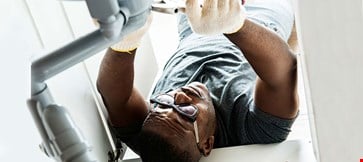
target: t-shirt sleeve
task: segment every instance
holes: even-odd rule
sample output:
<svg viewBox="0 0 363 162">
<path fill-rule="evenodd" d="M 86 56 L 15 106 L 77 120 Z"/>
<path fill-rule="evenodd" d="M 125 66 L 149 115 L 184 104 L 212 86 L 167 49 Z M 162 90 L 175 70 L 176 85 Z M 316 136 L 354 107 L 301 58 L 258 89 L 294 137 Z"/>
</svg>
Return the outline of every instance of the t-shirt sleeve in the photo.
<svg viewBox="0 0 363 162">
<path fill-rule="evenodd" d="M 253 100 L 249 102 L 248 107 L 246 112 L 241 112 L 239 119 L 244 120 L 239 122 L 245 123 L 240 126 L 240 130 L 239 135 L 241 138 L 246 138 L 245 140 L 252 144 L 261 144 L 281 142 L 285 140 L 291 131 L 291 127 L 295 120 L 298 115 L 292 119 L 283 119 L 264 112 L 257 107 L 256 107 Z"/>
</svg>

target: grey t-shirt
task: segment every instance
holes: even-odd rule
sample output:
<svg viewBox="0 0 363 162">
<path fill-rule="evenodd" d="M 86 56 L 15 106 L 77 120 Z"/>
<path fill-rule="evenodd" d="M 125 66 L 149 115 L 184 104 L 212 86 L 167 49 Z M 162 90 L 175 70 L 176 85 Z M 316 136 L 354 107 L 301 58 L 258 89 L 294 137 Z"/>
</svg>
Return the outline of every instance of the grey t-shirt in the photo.
<svg viewBox="0 0 363 162">
<path fill-rule="evenodd" d="M 287 120 L 275 117 L 261 111 L 254 104 L 253 95 L 256 77 L 256 74 L 237 46 L 230 42 L 224 35 L 209 37 L 201 36 L 193 33 L 181 41 L 176 52 L 165 65 L 162 75 L 157 83 L 153 92 L 152 97 L 181 87 L 194 81 L 197 81 L 205 84 L 209 90 L 211 96 L 216 110 L 217 122 L 217 129 L 214 146 L 219 147 L 232 146 L 245 144 L 268 143 L 280 142 L 286 139 L 294 120 Z"/>
</svg>

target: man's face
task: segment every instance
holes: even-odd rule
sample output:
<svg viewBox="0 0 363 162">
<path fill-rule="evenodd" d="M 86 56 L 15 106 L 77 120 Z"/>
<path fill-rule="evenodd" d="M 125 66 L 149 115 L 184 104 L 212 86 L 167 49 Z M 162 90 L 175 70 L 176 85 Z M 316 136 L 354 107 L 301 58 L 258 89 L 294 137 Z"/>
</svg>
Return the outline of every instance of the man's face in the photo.
<svg viewBox="0 0 363 162">
<path fill-rule="evenodd" d="M 200 155 L 199 150 L 197 145 L 196 136 L 202 141 L 206 138 L 206 131 L 210 129 L 206 127 L 210 118 L 208 114 L 208 109 L 213 108 L 212 100 L 209 95 L 208 89 L 202 84 L 198 82 L 194 82 L 192 83 L 167 93 L 167 95 L 171 96 L 174 100 L 174 105 L 178 106 L 181 105 L 189 105 L 193 106 L 198 109 L 198 113 L 196 115 L 196 119 L 195 121 L 198 127 L 196 128 L 198 132 L 195 132 L 195 127 L 190 119 L 176 110 L 170 107 L 163 105 L 157 104 L 157 107 L 151 110 L 144 123 L 143 128 L 155 132 L 164 138 L 168 141 L 174 144 L 182 150 L 194 150 L 196 153 L 196 155 Z"/>
</svg>

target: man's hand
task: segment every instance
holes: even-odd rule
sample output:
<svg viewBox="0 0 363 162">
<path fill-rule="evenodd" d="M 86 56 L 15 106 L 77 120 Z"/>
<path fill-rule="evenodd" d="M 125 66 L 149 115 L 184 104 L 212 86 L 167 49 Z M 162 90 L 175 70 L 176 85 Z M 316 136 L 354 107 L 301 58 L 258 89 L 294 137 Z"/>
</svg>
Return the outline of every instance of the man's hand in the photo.
<svg viewBox="0 0 363 162">
<path fill-rule="evenodd" d="M 188 18 L 192 28 L 194 32 L 200 34 L 204 35 L 227 34 L 231 34 L 236 32 L 241 29 L 243 25 L 246 18 L 246 13 L 245 9 L 242 5 L 242 0 L 205 0 L 201 6 L 197 0 L 187 0 L 186 5 L 185 12 Z"/>
<path fill-rule="evenodd" d="M 152 20 L 152 15 L 149 15 L 149 16 L 143 27 L 127 35 L 119 42 L 115 44 L 110 47 L 113 51 L 120 52 L 125 52 L 129 53 L 131 51 L 135 50 L 140 44 L 143 37 L 148 30 L 151 24 Z"/>
</svg>

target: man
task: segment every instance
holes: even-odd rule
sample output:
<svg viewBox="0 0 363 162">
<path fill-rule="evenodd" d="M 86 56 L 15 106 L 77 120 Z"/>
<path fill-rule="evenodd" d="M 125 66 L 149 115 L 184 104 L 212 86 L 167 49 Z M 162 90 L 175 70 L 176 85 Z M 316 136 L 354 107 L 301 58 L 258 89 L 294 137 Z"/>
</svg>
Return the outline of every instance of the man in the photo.
<svg viewBox="0 0 363 162">
<path fill-rule="evenodd" d="M 156 85 L 150 100 L 146 100 L 141 96 L 133 85 L 134 56 L 139 42 L 142 36 L 147 30 L 151 20 L 150 18 L 144 27 L 126 37 L 122 42 L 114 45 L 107 51 L 101 66 L 97 85 L 108 111 L 110 123 L 115 134 L 132 149 L 141 156 L 143 161 L 197 161 L 203 156 L 208 156 L 213 148 L 248 144 L 281 142 L 286 139 L 298 111 L 296 57 L 290 50 L 286 42 L 290 34 L 294 19 L 293 13 L 286 0 L 259 0 L 242 5 L 241 0 L 206 0 L 200 5 L 197 0 L 186 0 L 185 14 L 178 15 L 180 43 L 176 52 L 165 65 L 163 73 Z"/>
</svg>

